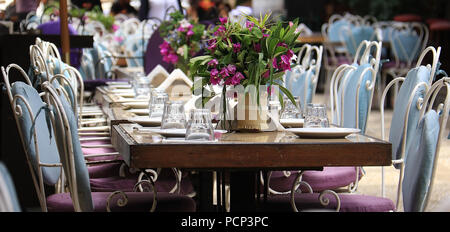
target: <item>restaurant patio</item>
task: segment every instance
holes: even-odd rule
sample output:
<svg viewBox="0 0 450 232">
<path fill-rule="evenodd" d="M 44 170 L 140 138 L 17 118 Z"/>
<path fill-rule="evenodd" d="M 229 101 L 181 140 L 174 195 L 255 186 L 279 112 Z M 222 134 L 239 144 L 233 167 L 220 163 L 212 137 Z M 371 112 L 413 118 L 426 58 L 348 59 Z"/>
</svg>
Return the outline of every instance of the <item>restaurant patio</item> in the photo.
<svg viewBox="0 0 450 232">
<path fill-rule="evenodd" d="M 344 0 L 324 1 L 210 0 L 151 0 L 53 1 L 49 0 L 23 1 L 0 1 L 1 122 L 0 147 L 0 212 L 261 212 L 265 213 L 282 212 L 450 212 L 450 124 L 447 119 L 450 109 L 450 50 L 448 44 L 450 29 L 450 4 L 446 1 L 374 1 Z"/>
</svg>

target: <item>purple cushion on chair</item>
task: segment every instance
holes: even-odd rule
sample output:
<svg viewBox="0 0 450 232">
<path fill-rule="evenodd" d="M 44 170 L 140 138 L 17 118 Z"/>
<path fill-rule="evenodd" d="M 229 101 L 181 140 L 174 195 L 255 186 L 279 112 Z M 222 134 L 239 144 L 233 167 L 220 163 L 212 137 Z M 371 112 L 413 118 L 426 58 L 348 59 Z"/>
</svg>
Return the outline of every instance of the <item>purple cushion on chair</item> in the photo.
<svg viewBox="0 0 450 232">
<path fill-rule="evenodd" d="M 283 171 L 273 171 L 271 175 L 269 184 L 271 189 L 278 192 L 286 192 L 291 190 L 293 182 L 294 182 L 297 175 L 297 172 L 295 172 L 291 171 L 291 175 L 287 178 L 284 174 Z"/>
<path fill-rule="evenodd" d="M 324 167 L 323 171 L 305 171 L 302 177 L 302 180 L 308 183 L 312 187 L 315 192 L 319 192 L 328 189 L 334 189 L 342 187 L 346 187 L 356 180 L 356 167 Z M 362 174 L 360 170 L 359 179 L 361 179 Z"/>
<path fill-rule="evenodd" d="M 196 208 L 194 200 L 188 197 L 166 193 L 157 193 L 157 201 L 156 212 L 195 212 Z M 126 206 L 122 207 L 117 206 L 116 201 L 120 199 L 120 195 L 115 196 L 110 202 L 112 212 L 128 212 L 143 211 L 148 212 L 151 208 L 153 201 L 153 194 L 148 192 L 140 193 L 142 192 L 126 192 L 128 202 Z M 47 199 L 48 212 L 72 212 L 74 211 L 72 202 L 69 193 L 65 193 L 61 194 L 50 195 Z M 92 197 L 94 205 L 94 212 L 106 212 L 106 205 L 108 196 L 112 193 L 109 192 L 92 192 Z"/>
<path fill-rule="evenodd" d="M 92 192 L 110 192 L 118 190 L 133 192 L 134 187 L 138 180 L 138 175 L 131 175 L 126 177 L 122 177 L 118 176 L 112 176 L 100 178 L 96 178 L 90 179 L 91 186 Z M 176 184 L 174 174 L 170 175 L 166 175 L 164 169 L 163 170 L 155 183 L 158 192 L 170 192 Z M 191 180 L 188 176 L 184 176 L 181 181 L 181 185 L 180 194 L 185 195 L 192 193 L 194 190 Z"/>
<path fill-rule="evenodd" d="M 109 163 L 92 166 L 88 166 L 89 177 L 92 179 L 93 178 L 102 178 L 114 176 L 119 176 L 120 168 L 122 164 L 123 163 L 117 162 L 119 163 Z"/>
<path fill-rule="evenodd" d="M 351 194 L 339 194 L 341 206 L 339 212 L 387 212 L 396 209 L 391 199 L 365 195 Z M 296 206 L 299 211 L 317 209 L 326 209 L 333 210 L 337 208 L 336 198 L 330 194 L 325 195 L 331 202 L 326 206 L 321 205 L 319 201 L 319 193 L 303 193 L 301 194 L 296 194 L 295 198 Z M 290 195 L 275 195 L 268 198 L 267 202 L 263 208 L 267 211 L 293 211 L 290 202 Z"/>
<path fill-rule="evenodd" d="M 99 178 L 94 178 L 90 179 L 91 187 L 92 192 L 112 192 L 118 190 L 126 192 L 133 192 L 134 188 L 134 186 L 137 182 L 138 178 L 138 176 L 136 175 L 128 177 L 121 177 L 117 175 L 118 176 L 114 176 Z"/>
</svg>

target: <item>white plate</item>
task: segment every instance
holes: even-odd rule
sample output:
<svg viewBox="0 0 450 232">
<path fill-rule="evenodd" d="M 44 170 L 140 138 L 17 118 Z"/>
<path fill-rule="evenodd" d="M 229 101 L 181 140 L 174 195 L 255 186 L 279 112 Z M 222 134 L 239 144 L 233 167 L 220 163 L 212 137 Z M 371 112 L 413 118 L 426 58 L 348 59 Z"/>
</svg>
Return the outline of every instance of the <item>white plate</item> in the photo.
<svg viewBox="0 0 450 232">
<path fill-rule="evenodd" d="M 147 109 L 149 105 L 148 102 L 142 101 L 144 102 L 125 102 L 121 103 L 122 105 L 130 107 L 134 109 Z"/>
<path fill-rule="evenodd" d="M 304 119 L 280 119 L 280 124 L 285 127 L 300 128 L 302 128 L 304 123 Z"/>
<path fill-rule="evenodd" d="M 360 129 L 350 128 L 335 128 L 332 127 L 328 128 L 288 128 L 285 130 L 295 134 L 302 138 L 343 138 L 349 134 L 358 133 L 360 132 Z"/>
<path fill-rule="evenodd" d="M 136 123 L 142 126 L 160 126 L 162 118 L 151 118 L 147 116 L 138 116 L 134 117 L 127 119 L 132 122 Z"/>
</svg>

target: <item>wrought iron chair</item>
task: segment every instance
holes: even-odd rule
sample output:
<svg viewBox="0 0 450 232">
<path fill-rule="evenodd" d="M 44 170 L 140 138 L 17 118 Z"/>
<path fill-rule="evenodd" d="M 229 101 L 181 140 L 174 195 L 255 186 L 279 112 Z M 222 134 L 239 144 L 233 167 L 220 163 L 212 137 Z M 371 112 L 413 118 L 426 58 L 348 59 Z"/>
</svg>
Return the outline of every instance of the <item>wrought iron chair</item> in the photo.
<svg viewBox="0 0 450 232">
<path fill-rule="evenodd" d="M 414 131 L 412 141 L 406 149 L 407 153 L 403 167 L 404 173 L 404 177 L 399 184 L 398 190 L 403 199 L 403 211 L 408 212 L 422 212 L 426 210 L 433 188 L 433 183 L 436 173 L 436 169 L 439 153 L 441 139 L 444 135 L 450 107 L 450 78 L 445 77 L 433 84 L 426 94 L 420 110 L 420 118 Z M 299 185 L 304 184 L 301 181 L 302 172 L 299 172 L 293 186 L 290 196 L 280 195 L 270 197 L 266 203 L 265 209 L 269 211 L 315 211 L 314 209 L 321 211 L 326 210 L 344 212 L 380 212 L 399 211 L 399 198 L 397 198 L 397 206 L 395 206 L 393 201 L 387 198 L 364 195 L 343 193 L 339 194 L 332 191 L 325 191 L 321 193 L 296 193 Z M 441 91 L 445 91 L 445 97 L 439 105 L 435 100 L 437 96 Z"/>
<path fill-rule="evenodd" d="M 335 72 L 332 77 L 330 88 L 330 103 L 332 123 L 344 127 L 361 129 L 361 133 L 365 133 L 368 117 L 370 113 L 375 83 L 380 60 L 381 46 L 381 42 L 370 41 L 363 41 L 358 48 L 353 65 L 341 65 Z M 314 191 L 320 191 L 348 186 L 348 191 L 352 192 L 356 191 L 359 180 L 364 173 L 361 167 L 324 167 L 324 171 L 305 171 L 303 175 L 303 180 L 309 183 Z"/>
<path fill-rule="evenodd" d="M 403 167 L 406 156 L 406 149 L 409 145 L 413 137 L 413 133 L 419 119 L 420 110 L 427 91 L 433 83 L 437 70 L 441 48 L 427 47 L 422 53 L 416 66 L 407 73 L 406 78 L 398 77 L 391 81 L 383 92 L 381 106 L 381 139 L 386 140 L 385 127 L 384 105 L 387 93 L 393 86 L 402 82 L 398 95 L 394 104 L 394 108 L 388 140 L 392 143 L 392 159 L 395 168 L 400 169 L 399 178 L 399 184 L 403 177 Z M 432 63 L 425 66 L 422 63 L 424 58 L 429 52 L 432 56 Z M 384 172 L 384 167 L 382 167 L 381 185 L 382 189 L 381 195 L 385 197 Z M 397 199 L 401 196 L 397 194 Z M 400 190 L 396 193 L 400 194 Z"/>
<path fill-rule="evenodd" d="M 195 211 L 195 203 L 191 198 L 175 194 L 165 193 L 158 193 L 151 178 L 137 184 L 136 187 L 144 183 L 150 183 L 152 193 L 144 192 L 130 192 L 126 193 L 122 191 L 106 192 L 91 192 L 91 188 L 88 171 L 77 135 L 77 126 L 75 117 L 71 112 L 71 107 L 61 99 L 52 85 L 48 83 L 44 83 L 43 88 L 49 104 L 54 110 L 54 120 L 56 141 L 61 149 L 60 153 L 62 164 L 67 181 L 70 193 L 56 194 L 52 195 L 47 198 L 49 211 L 109 211 L 113 210 L 136 211 L 191 211 Z M 111 206 L 111 200 L 117 200 L 117 205 Z M 120 195 L 118 200 L 117 195 Z"/>
</svg>

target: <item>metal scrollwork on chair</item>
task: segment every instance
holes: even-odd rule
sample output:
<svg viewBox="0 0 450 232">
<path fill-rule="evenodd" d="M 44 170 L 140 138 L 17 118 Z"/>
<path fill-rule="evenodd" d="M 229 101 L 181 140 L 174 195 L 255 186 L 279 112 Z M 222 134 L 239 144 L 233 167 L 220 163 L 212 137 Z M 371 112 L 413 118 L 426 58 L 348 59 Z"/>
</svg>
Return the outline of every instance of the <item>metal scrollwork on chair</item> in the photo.
<svg viewBox="0 0 450 232">
<path fill-rule="evenodd" d="M 111 212 L 110 206 L 111 204 L 111 200 L 112 200 L 114 196 L 119 195 L 122 197 L 117 200 L 117 206 L 122 207 L 126 206 L 128 202 L 128 198 L 126 194 L 124 192 L 120 191 L 115 191 L 108 196 L 107 201 L 106 208 L 107 212 Z"/>
</svg>

